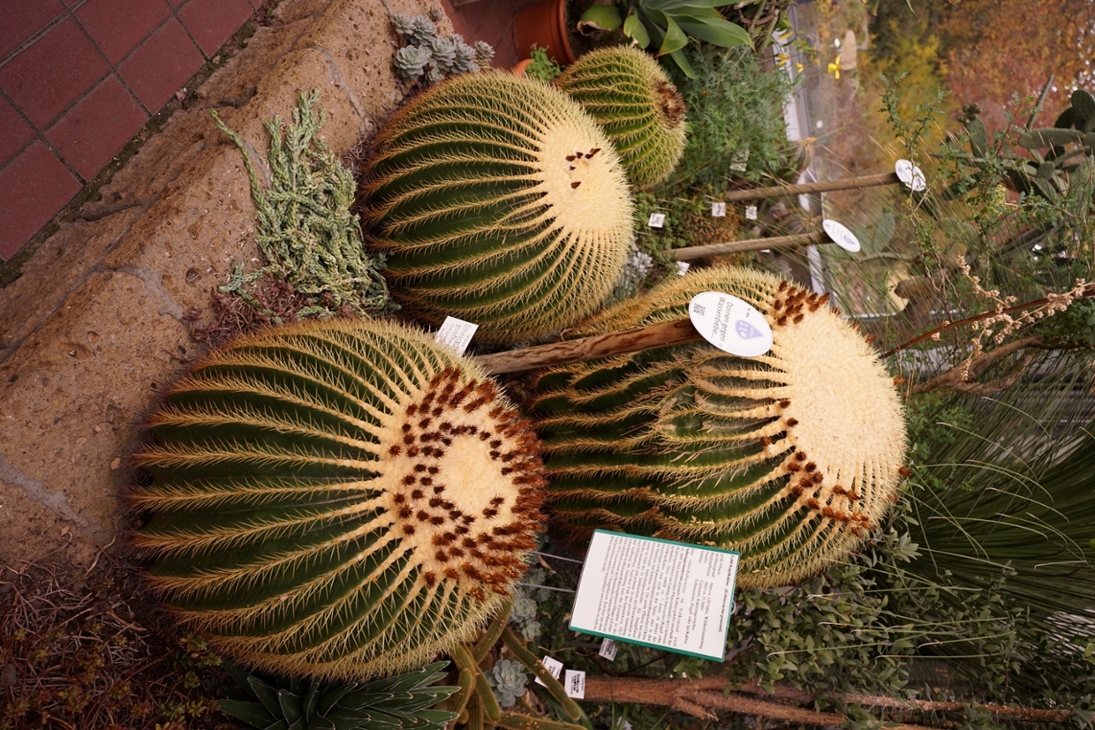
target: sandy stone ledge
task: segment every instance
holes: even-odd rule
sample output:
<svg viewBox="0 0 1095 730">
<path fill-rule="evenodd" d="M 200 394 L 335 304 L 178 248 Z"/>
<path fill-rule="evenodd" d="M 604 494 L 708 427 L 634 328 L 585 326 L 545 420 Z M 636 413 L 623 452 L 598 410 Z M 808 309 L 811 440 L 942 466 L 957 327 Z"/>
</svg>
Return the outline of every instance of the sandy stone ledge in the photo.
<svg viewBox="0 0 1095 730">
<path fill-rule="evenodd" d="M 288 120 L 299 94 L 319 87 L 326 120 L 320 136 L 336 153 L 344 154 L 398 106 L 403 93 L 391 70 L 394 51 L 388 20 L 389 11 L 420 15 L 431 6 L 426 0 L 283 0 L 270 26 L 259 28 L 246 47 L 195 91 L 196 103 L 176 113 L 101 190 L 101 200 L 86 204 L 80 220 L 65 225 L 24 264 L 22 277 L 0 291 L 0 565 L 46 559 L 85 564 L 118 535 L 119 497 L 135 478 L 128 460 L 139 427 L 158 394 L 199 350 L 181 319 L 193 306 L 208 311 L 213 289 L 226 281 L 234 261 L 256 261 L 253 206 L 240 153 L 215 127 L 208 112 L 213 109 L 264 157 L 268 145 L 263 123 L 276 114 Z M 452 32 L 446 20 L 440 30 Z"/>
</svg>

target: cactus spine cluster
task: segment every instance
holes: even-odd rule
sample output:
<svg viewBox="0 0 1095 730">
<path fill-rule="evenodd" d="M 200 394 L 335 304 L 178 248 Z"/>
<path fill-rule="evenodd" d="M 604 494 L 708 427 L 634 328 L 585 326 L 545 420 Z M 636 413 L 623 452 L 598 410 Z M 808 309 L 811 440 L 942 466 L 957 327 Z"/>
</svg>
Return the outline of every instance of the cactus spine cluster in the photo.
<svg viewBox="0 0 1095 730">
<path fill-rule="evenodd" d="M 599 527 L 733 548 L 742 551 L 739 585 L 766 586 L 797 582 L 851 551 L 876 525 L 896 496 L 906 440 L 901 407 L 892 382 L 871 348 L 823 299 L 769 274 L 723 266 L 693 273 L 658 287 L 641 299 L 625 302 L 578 328 L 576 335 L 617 331 L 682 318 L 695 294 L 713 289 L 734 295 L 754 305 L 772 325 L 774 341 L 769 354 L 749 359 L 734 357 L 703 342 L 559 367 L 540 376 L 532 409 L 539 421 L 549 482 L 548 500 L 555 525 L 578 538 Z"/>
<path fill-rule="evenodd" d="M 471 361 L 440 348 L 424 333 L 390 324 L 340 320 L 285 326 L 240 339 L 202 362 L 169 392 L 150 424 L 152 444 L 136 457 L 153 475 L 154 483 L 133 495 L 134 502 L 154 515 L 135 539 L 157 557 L 151 580 L 186 623 L 210 636 L 211 644 L 243 664 L 263 670 L 321 678 L 357 679 L 414 668 L 470 638 L 504 601 L 523 572 L 541 522 L 542 472 L 536 436 Z"/>
<path fill-rule="evenodd" d="M 626 261 L 633 236 L 632 206 L 625 176 L 610 142 L 592 119 L 570 98 L 545 84 L 507 74 L 486 72 L 448 80 L 415 98 L 395 116 L 380 135 L 362 187 L 372 250 L 386 254 L 388 281 L 397 299 L 413 314 L 436 326 L 449 315 L 479 324 L 478 341 L 510 343 L 545 337 L 596 311 L 612 291 Z"/>
<path fill-rule="evenodd" d="M 684 149 L 686 134 L 684 100 L 658 63 L 646 53 L 634 47 L 607 47 L 583 55 L 555 81 L 556 85 L 577 101 L 602 127 L 614 145 L 633 184 L 641 188 L 650 187 L 664 180 L 674 169 Z"/>
</svg>

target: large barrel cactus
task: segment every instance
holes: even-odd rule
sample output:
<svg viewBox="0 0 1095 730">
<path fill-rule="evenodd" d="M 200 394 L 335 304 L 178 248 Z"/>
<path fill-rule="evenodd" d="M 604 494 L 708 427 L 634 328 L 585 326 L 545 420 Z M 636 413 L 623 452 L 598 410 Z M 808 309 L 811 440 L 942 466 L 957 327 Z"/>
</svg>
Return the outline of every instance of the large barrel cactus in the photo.
<svg viewBox="0 0 1095 730">
<path fill-rule="evenodd" d="M 593 120 L 571 98 L 543 83 L 502 73 L 484 73 L 454 78 L 414 98 L 381 132 L 362 187 L 370 248 L 387 256 L 387 275 L 394 295 L 412 314 L 434 325 L 450 315 L 479 324 L 477 339 L 486 342 L 513 342 L 542 338 L 596 311 L 610 294 L 625 265 L 633 235 L 632 206 L 623 169 L 609 141 Z"/>
<path fill-rule="evenodd" d="M 555 80 L 555 84 L 576 100 L 602 126 L 614 145 L 633 184 L 641 188 L 653 186 L 668 177 L 676 165 L 684 149 L 686 138 L 685 109 L 683 99 L 658 62 L 646 53 L 634 47 L 614 46 L 600 49 L 582 56 Z"/>
<path fill-rule="evenodd" d="M 577 328 L 576 336 L 623 330 L 685 317 L 692 296 L 707 290 L 727 292 L 754 305 L 772 325 L 774 342 L 768 354 L 748 359 L 732 356 L 705 342 L 569 365 L 548 371 L 539 378 L 532 410 L 540 419 L 552 521 L 578 539 L 598 527 L 732 548 L 743 552 L 738 582 L 745 587 L 794 583 L 850 552 L 875 527 L 897 493 L 906 441 L 902 410 L 892 381 L 866 341 L 819 297 L 773 275 L 722 266 L 692 273 L 660 286 L 641 299 L 623 303 Z"/>
<path fill-rule="evenodd" d="M 426 334 L 394 325 L 342 320 L 288 326 L 245 337 L 207 358 L 170 391 L 150 423 L 151 443 L 136 459 L 153 474 L 153 485 L 138 490 L 132 499 L 154 515 L 135 540 L 156 555 L 151 580 L 186 623 L 210 636 L 211 644 L 242 663 L 259 669 L 322 678 L 355 679 L 414 668 L 475 635 L 522 574 L 541 522 L 542 470 L 536 436 L 473 362 L 440 348 Z"/>
</svg>

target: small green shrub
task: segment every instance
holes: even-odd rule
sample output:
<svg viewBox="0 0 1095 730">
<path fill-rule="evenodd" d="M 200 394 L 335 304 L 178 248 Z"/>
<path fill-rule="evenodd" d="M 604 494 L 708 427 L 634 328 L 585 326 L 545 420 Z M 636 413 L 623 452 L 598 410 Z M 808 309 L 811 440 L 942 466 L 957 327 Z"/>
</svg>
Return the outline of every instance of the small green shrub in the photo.
<svg viewBox="0 0 1095 730">
<path fill-rule="evenodd" d="M 548 56 L 545 48 L 534 45 L 530 51 L 530 55 L 531 61 L 525 69 L 525 75 L 530 78 L 548 82 L 552 81 L 562 73 L 562 68 L 557 64 Z"/>
</svg>

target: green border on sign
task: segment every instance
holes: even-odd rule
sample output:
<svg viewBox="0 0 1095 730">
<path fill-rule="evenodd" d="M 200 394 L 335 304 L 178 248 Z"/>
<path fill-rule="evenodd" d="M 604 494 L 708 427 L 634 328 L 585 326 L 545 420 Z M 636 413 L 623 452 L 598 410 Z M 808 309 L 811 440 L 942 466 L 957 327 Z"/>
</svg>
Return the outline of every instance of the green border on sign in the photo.
<svg viewBox="0 0 1095 730">
<path fill-rule="evenodd" d="M 652 541 L 698 549 L 725 553 L 734 555 L 739 559 L 734 571 L 730 594 L 731 598 L 731 606 L 723 630 L 722 643 L 724 647 L 730 623 L 732 611 L 735 604 L 734 597 L 736 593 L 736 580 L 741 556 L 740 551 L 645 536 L 633 535 L 619 531 L 596 529 L 593 534 L 601 533 L 612 536 L 621 536 L 634 539 Z M 720 662 L 724 661 L 725 652 L 717 656 L 706 655 L 665 646 L 576 627 L 572 623 L 568 625 L 569 630 L 588 635 L 611 639 L 619 642 L 663 650 L 674 653 Z M 585 563 L 583 567 L 576 594 L 575 604 L 585 576 Z M 572 604 L 572 617 L 574 612 Z"/>
</svg>

